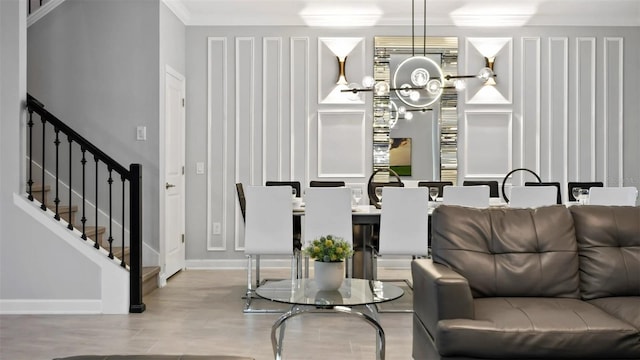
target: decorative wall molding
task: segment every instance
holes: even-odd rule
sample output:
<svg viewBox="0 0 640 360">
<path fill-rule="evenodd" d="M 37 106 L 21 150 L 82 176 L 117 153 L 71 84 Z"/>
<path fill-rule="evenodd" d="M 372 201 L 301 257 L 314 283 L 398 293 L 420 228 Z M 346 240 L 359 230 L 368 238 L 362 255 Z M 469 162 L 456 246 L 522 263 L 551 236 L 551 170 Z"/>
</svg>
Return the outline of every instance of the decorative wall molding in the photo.
<svg viewBox="0 0 640 360">
<path fill-rule="evenodd" d="M 511 111 L 466 111 L 464 118 L 464 177 L 471 179 L 501 179 L 512 169 L 513 139 L 513 115 Z"/>
<path fill-rule="evenodd" d="M 541 57 L 540 37 L 524 37 L 521 39 L 520 72 L 521 76 L 520 87 L 520 97 L 522 120 L 522 124 L 520 135 L 522 149 L 521 153 L 520 166 L 527 168 L 533 168 L 536 173 L 540 174 L 541 142 L 541 117 L 540 113 L 541 101 Z M 531 136 L 525 138 L 525 134 L 531 134 L 535 134 L 532 140 Z M 527 154 L 533 157 L 533 161 L 527 158 Z M 528 145 L 533 139 L 533 147 Z"/>
<path fill-rule="evenodd" d="M 575 154 L 568 156 L 573 159 L 575 179 L 595 179 L 596 157 L 596 114 L 595 110 L 596 98 L 596 39 L 593 37 L 576 37 L 575 96 L 575 115 L 573 127 L 569 138 L 575 141 Z M 582 171 L 581 167 L 587 163 L 590 165 L 588 171 Z M 586 156 L 588 156 L 587 161 L 583 161 Z M 588 138 L 588 142 L 582 141 Z"/>
<path fill-rule="evenodd" d="M 226 251 L 227 226 L 223 226 L 221 235 L 213 236 L 212 223 L 217 221 L 213 218 L 215 201 L 212 194 L 216 193 L 214 186 L 216 182 L 212 177 L 214 173 L 212 170 L 220 166 L 215 160 L 213 155 L 217 153 L 222 160 L 222 166 L 225 170 L 230 168 L 228 161 L 228 133 L 229 129 L 227 88 L 228 84 L 227 65 L 227 39 L 223 37 L 209 37 L 207 51 L 207 181 L 207 251 Z M 219 127 L 213 122 L 217 120 L 222 124 L 223 144 L 214 150 L 215 142 L 211 141 L 214 132 L 219 133 Z M 222 214 L 222 224 L 226 224 L 227 217 L 224 205 L 228 203 L 228 191 L 222 191 L 223 204 L 219 208 Z M 227 177 L 223 175 L 223 189 L 228 189 Z"/>
<path fill-rule="evenodd" d="M 623 100 L 624 96 L 624 39 L 620 37 L 605 37 L 604 40 L 604 98 L 603 103 L 604 107 L 605 141 L 604 147 L 605 155 L 605 173 L 604 182 L 605 186 L 619 186 L 623 184 L 624 176 L 624 104 Z M 617 168 L 614 174 L 609 174 L 610 163 L 614 163 Z M 614 146 L 617 154 L 614 154 L 615 158 L 611 158 L 609 154 Z M 609 129 L 613 129 L 614 133 L 609 135 Z M 613 175 L 615 181 L 610 181 Z M 610 140 L 614 144 L 609 144 Z M 618 161 L 609 161 L 614 159 Z"/>
<path fill-rule="evenodd" d="M 264 37 L 263 42 L 262 66 L 262 179 L 266 181 L 272 179 L 281 179 L 283 164 L 283 146 L 284 138 L 282 133 L 283 129 L 282 102 L 283 97 L 282 78 L 282 38 L 276 37 Z M 275 152 L 271 145 L 275 141 Z M 274 161 L 277 165 L 273 172 L 273 165 Z"/>
<path fill-rule="evenodd" d="M 366 146 L 365 141 L 367 129 L 365 125 L 365 110 L 327 110 L 318 112 L 318 124 L 317 128 L 318 140 L 318 177 L 365 177 L 365 172 Z"/>
<path fill-rule="evenodd" d="M 301 182 L 307 183 L 309 178 L 310 168 L 309 162 L 310 152 L 309 144 L 310 136 L 308 129 L 310 128 L 310 97 L 309 93 L 310 81 L 310 39 L 307 37 L 291 37 L 290 44 L 291 49 L 290 54 L 290 115 L 291 147 L 290 151 L 291 163 L 290 175 L 291 179 L 298 179 L 302 178 Z M 304 139 L 304 143 L 299 146 L 295 139 Z M 298 168 L 302 168 L 302 175 L 298 172 Z M 301 123 L 303 126 L 296 126 Z"/>
<path fill-rule="evenodd" d="M 561 183 L 566 183 L 568 174 L 568 148 L 567 141 L 569 117 L 568 119 L 569 83 L 569 58 L 568 54 L 569 46 L 567 37 L 550 37 L 548 41 L 549 50 L 548 53 L 547 93 L 548 97 L 548 112 L 547 117 L 548 135 L 548 172 L 544 174 L 546 179 L 552 179 Z M 563 198 L 566 198 L 566 194 L 563 194 Z"/>
</svg>

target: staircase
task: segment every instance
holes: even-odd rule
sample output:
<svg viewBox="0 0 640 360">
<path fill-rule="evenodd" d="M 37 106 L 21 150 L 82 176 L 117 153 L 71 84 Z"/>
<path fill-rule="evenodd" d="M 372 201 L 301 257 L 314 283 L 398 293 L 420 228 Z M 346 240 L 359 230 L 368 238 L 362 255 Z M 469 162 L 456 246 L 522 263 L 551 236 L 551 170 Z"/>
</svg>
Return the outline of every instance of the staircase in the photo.
<svg viewBox="0 0 640 360">
<path fill-rule="evenodd" d="M 129 169 L 123 166 L 46 110 L 38 100 L 27 94 L 28 121 L 27 126 L 27 196 L 29 200 L 39 202 L 43 211 L 52 210 L 55 219 L 68 229 L 80 232 L 80 238 L 109 258 L 119 260 L 120 266 L 129 270 L 129 312 L 136 313 L 143 312 L 146 307 L 141 298 L 157 288 L 159 267 L 142 267 L 142 165 L 130 164 Z"/>
<path fill-rule="evenodd" d="M 160 270 L 160 266 L 147 266 L 142 268 L 142 295 L 145 296 L 158 288 L 158 277 Z M 55 212 L 55 208 L 51 206 L 50 195 L 51 188 L 48 184 L 43 188 L 41 184 L 34 184 L 32 187 L 33 198 L 46 206 L 47 209 Z M 97 242 L 100 246 L 108 251 L 109 247 L 109 243 L 105 241 L 104 236 L 106 232 L 106 227 L 102 226 L 91 226 L 86 229 L 85 233 L 88 239 L 93 241 L 97 238 Z M 77 217 L 78 205 L 70 206 L 58 206 L 58 213 L 60 218 L 75 228 L 78 228 Z M 123 260 L 126 264 L 130 263 L 130 247 L 112 247 L 111 251 L 114 257 L 118 259 Z"/>
</svg>

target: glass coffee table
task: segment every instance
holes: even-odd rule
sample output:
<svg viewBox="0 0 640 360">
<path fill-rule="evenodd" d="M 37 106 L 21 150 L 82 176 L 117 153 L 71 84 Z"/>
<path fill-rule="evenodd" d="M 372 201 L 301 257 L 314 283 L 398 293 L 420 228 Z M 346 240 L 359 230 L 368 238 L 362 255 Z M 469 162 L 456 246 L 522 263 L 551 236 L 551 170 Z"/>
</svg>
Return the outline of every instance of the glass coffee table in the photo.
<svg viewBox="0 0 640 360">
<path fill-rule="evenodd" d="M 351 278 L 346 278 L 339 289 L 334 291 L 319 291 L 313 279 L 293 279 L 268 282 L 256 289 L 257 295 L 268 300 L 292 305 L 291 309 L 278 318 L 272 327 L 271 338 L 275 360 L 280 360 L 282 356 L 285 322 L 292 317 L 311 312 L 327 312 L 353 315 L 367 322 L 376 329 L 377 351 L 377 360 L 385 360 L 385 339 L 384 332 L 379 322 L 376 304 L 393 300 L 402 296 L 404 292 L 400 287 L 379 281 Z M 279 336 L 275 335 L 279 329 Z"/>
</svg>

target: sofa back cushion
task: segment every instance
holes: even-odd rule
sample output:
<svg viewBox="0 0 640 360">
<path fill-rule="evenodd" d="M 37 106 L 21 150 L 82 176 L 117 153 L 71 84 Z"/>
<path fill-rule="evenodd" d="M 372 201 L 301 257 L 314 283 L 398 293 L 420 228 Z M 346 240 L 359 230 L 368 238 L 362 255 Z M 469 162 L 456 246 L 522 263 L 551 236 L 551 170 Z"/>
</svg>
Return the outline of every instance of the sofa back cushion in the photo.
<svg viewBox="0 0 640 360">
<path fill-rule="evenodd" d="M 640 207 L 620 206 L 575 206 L 570 208 L 574 221 L 579 254 L 580 287 L 582 297 L 587 300 L 604 297 L 619 296 L 640 296 Z"/>
<path fill-rule="evenodd" d="M 467 278 L 474 297 L 517 296 L 562 297 L 579 298 L 578 259 L 577 248 L 572 218 L 568 209 L 557 205 L 532 209 L 518 209 L 500 208 L 478 209 L 456 206 L 441 205 L 432 214 L 432 253 L 434 261 L 448 266 Z"/>
</svg>

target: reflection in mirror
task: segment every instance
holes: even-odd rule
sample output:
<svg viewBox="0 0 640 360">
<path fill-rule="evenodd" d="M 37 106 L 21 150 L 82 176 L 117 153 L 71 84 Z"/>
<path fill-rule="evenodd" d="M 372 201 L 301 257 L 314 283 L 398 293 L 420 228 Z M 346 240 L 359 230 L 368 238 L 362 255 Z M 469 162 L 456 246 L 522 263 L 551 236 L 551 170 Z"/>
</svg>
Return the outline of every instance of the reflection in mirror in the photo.
<svg viewBox="0 0 640 360">
<path fill-rule="evenodd" d="M 437 101 L 429 101 L 426 90 L 394 90 L 383 92 L 374 91 L 373 162 L 373 171 L 390 167 L 395 170 L 401 169 L 403 179 L 452 181 L 455 185 L 457 177 L 457 96 L 452 81 L 445 81 L 442 90 L 442 95 Z M 439 66 L 444 74 L 457 75 L 458 42 L 456 37 L 427 37 L 427 44 L 426 56 L 412 59 L 412 37 L 375 37 L 374 77 L 376 81 L 384 81 L 393 88 L 411 87 L 410 82 L 429 82 L 428 74 L 416 73 L 415 68 L 428 68 L 433 65 L 435 77 L 443 77 L 437 74 Z M 405 148 L 400 151 L 391 148 L 395 138 L 395 144 L 404 144 Z M 383 177 L 375 180 L 382 182 L 388 181 L 388 173 L 380 172 Z M 399 164 L 395 164 L 393 157 L 395 153 L 400 155 Z M 416 43 L 423 43 L 423 38 L 416 38 Z M 414 66 L 416 61 L 420 62 L 420 66 Z M 408 156 L 411 163 L 405 163 Z"/>
</svg>

